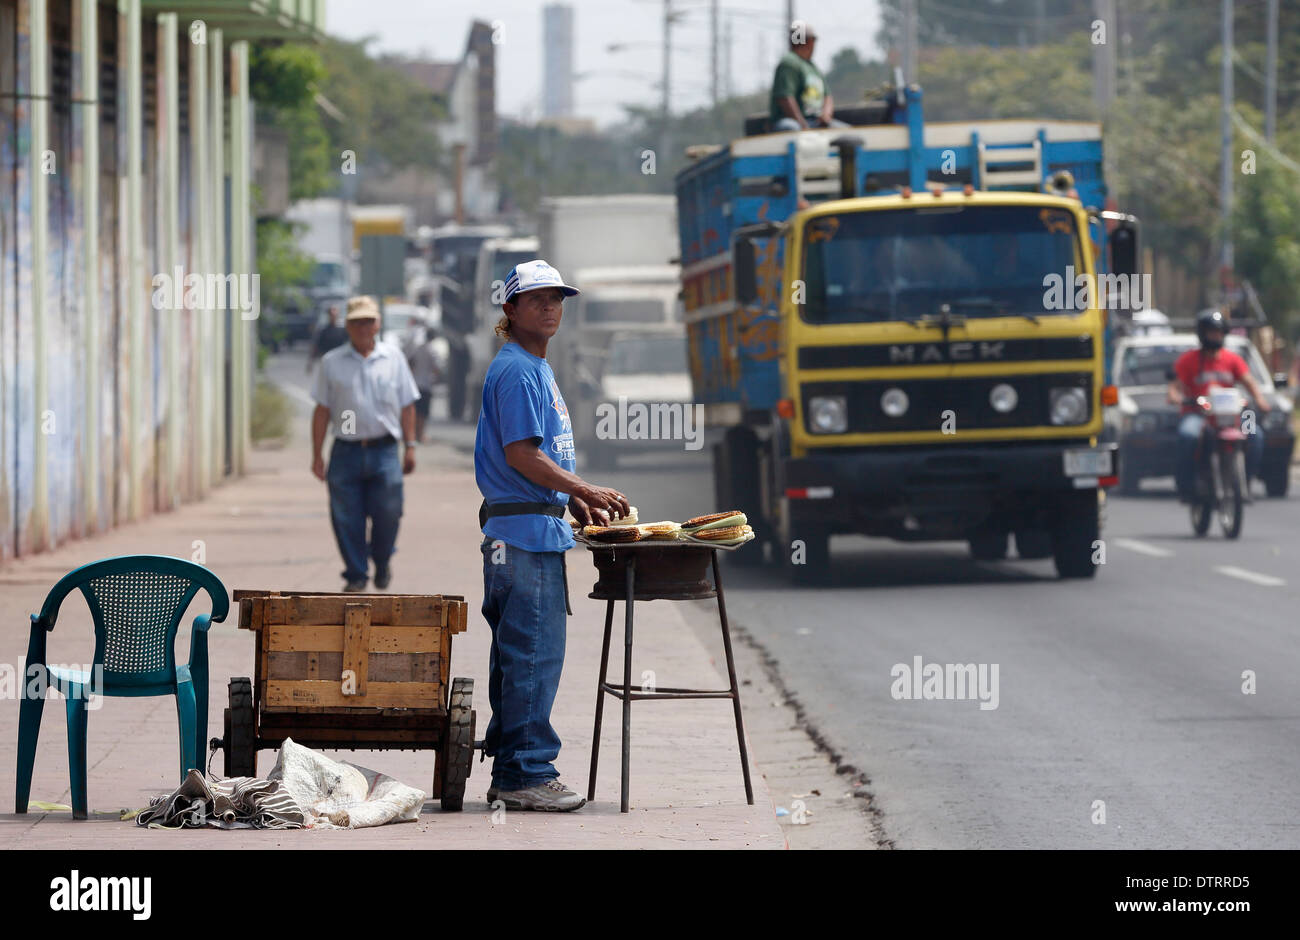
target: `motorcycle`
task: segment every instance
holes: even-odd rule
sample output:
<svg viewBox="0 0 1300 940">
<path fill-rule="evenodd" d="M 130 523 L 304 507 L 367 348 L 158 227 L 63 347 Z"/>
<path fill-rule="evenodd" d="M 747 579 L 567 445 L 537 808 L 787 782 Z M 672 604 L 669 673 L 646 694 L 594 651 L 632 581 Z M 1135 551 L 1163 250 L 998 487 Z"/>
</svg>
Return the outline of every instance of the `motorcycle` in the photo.
<svg viewBox="0 0 1300 940">
<path fill-rule="evenodd" d="M 1245 450 L 1246 436 L 1241 427 L 1241 417 L 1246 405 L 1245 397 L 1235 388 L 1211 387 L 1207 394 L 1196 398 L 1194 404 L 1204 418 L 1196 462 L 1195 497 L 1190 507 L 1191 523 L 1196 536 L 1205 536 L 1216 513 L 1224 535 L 1227 539 L 1236 539 L 1241 533 L 1244 504 L 1247 498 L 1247 481 L 1245 469 Z"/>
</svg>

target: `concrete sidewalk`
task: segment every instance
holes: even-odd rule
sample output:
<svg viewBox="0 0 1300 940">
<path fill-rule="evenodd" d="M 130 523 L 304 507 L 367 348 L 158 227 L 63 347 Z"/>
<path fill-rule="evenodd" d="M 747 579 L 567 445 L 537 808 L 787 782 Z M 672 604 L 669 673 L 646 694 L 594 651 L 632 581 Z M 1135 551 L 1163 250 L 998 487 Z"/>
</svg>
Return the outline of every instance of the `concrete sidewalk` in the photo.
<svg viewBox="0 0 1300 940">
<path fill-rule="evenodd" d="M 619 814 L 620 706 L 607 697 L 596 801 L 573 814 L 508 813 L 495 824 L 486 800 L 489 763 L 474 763 L 463 812 L 446 814 L 430 799 L 418 822 L 350 832 L 148 831 L 117 819 L 120 808 L 138 808 L 177 785 L 179 757 L 174 699 L 109 698 L 89 716 L 89 821 L 74 821 L 69 812 L 12 814 L 18 710 L 13 691 L 0 684 L 6 699 L 0 709 L 0 848 L 273 848 L 277 847 L 530 848 L 784 848 L 786 841 L 762 775 L 750 764 L 756 805 L 746 805 L 730 704 L 713 699 L 637 704 L 632 708 L 632 813 Z M 216 490 L 207 501 L 0 567 L 0 664 L 21 676 L 29 635 L 29 620 L 57 579 L 80 564 L 115 555 L 149 552 L 191 558 L 201 541 L 206 563 L 229 589 L 341 590 L 341 565 L 330 529 L 324 485 L 310 475 L 304 420 L 298 420 L 292 447 L 252 452 L 250 474 Z M 470 629 L 455 640 L 450 672 L 475 679 L 479 737 L 491 716 L 486 699 L 489 632 L 480 614 L 482 579 L 472 462 L 446 446 L 421 447 L 416 473 L 407 478 L 405 510 L 389 592 L 463 594 L 470 605 Z M 586 791 L 604 604 L 585 597 L 596 577 L 586 549 L 576 549 L 568 556 L 572 604 L 565 669 L 552 719 L 564 743 L 557 763 L 562 780 L 581 793 Z M 706 649 L 671 602 L 639 604 L 633 676 L 652 669 L 660 686 L 724 688 L 721 649 Z M 237 610 L 210 631 L 209 737 L 220 735 L 228 678 L 253 673 L 254 634 L 237 628 Z M 63 702 L 54 698 L 46 703 L 30 798 L 65 805 L 70 801 Z M 50 663 L 89 663 L 93 646 L 89 615 L 79 595 L 70 597 L 48 642 Z M 430 791 L 435 760 L 431 751 L 327 752 Z M 189 622 L 207 607 L 196 603 L 184 619 L 176 648 L 179 662 L 188 659 Z M 621 666 L 621 605 L 610 656 Z M 261 751 L 257 770 L 269 772 L 276 753 Z M 221 755 L 215 755 L 212 770 L 221 773 Z"/>
</svg>

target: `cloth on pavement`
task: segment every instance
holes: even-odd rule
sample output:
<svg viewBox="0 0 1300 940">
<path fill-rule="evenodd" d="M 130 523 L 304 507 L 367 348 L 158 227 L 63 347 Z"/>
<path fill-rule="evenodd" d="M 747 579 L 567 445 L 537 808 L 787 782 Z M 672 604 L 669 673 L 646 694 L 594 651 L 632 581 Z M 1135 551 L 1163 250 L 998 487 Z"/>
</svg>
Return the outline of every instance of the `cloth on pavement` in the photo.
<svg viewBox="0 0 1300 940">
<path fill-rule="evenodd" d="M 249 777 L 209 778 L 196 769 L 191 769 L 179 788 L 173 793 L 153 798 L 148 806 L 135 816 L 136 825 L 153 828 L 201 828 L 209 826 L 225 829 L 295 829 L 305 827 L 305 817 L 294 798 L 276 781 Z"/>
<path fill-rule="evenodd" d="M 405 785 L 387 775 L 344 762 L 338 762 L 286 738 L 279 753 L 277 763 L 266 778 L 241 777 L 229 778 L 207 777 L 194 768 L 175 792 L 154 798 L 136 817 L 136 825 L 154 828 L 293 829 L 306 828 L 345 829 L 369 827 L 400 821 L 415 821 L 427 795 L 422 791 Z"/>
</svg>

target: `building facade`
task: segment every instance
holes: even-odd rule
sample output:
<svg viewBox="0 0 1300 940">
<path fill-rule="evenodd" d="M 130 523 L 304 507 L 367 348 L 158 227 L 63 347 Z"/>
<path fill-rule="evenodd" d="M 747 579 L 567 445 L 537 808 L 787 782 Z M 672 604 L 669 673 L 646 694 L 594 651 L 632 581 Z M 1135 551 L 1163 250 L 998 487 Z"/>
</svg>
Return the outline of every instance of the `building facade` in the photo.
<svg viewBox="0 0 1300 940">
<path fill-rule="evenodd" d="M 250 40 L 313 41 L 323 30 L 324 0 L 0 0 L 0 409 L 0 560 L 32 553 L 201 498 L 226 476 L 243 472 L 249 443 L 257 288 L 250 193 L 253 113 L 249 90 Z"/>
</svg>

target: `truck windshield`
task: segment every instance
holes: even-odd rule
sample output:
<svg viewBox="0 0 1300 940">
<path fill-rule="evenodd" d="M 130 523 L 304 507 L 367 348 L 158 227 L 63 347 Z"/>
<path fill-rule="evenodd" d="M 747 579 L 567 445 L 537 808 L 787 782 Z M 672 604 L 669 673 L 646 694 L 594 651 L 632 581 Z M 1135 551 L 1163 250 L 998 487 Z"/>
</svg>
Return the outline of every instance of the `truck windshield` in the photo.
<svg viewBox="0 0 1300 940">
<path fill-rule="evenodd" d="M 504 283 L 511 270 L 517 265 L 534 259 L 538 256 L 536 251 L 498 251 L 493 254 L 492 269 L 492 282 L 500 281 Z"/>
<path fill-rule="evenodd" d="M 590 324 L 641 323 L 669 323 L 669 313 L 663 301 L 657 298 L 597 299 L 589 297 L 582 304 L 583 322 Z"/>
<path fill-rule="evenodd" d="M 945 303 L 954 317 L 1037 316 L 1078 311 L 1047 309 L 1044 277 L 1053 274 L 1062 279 L 1068 295 L 1077 264 L 1077 237 L 1073 213 L 1058 208 L 1026 206 L 938 206 L 931 208 L 859 212 L 813 218 L 805 227 L 805 302 L 800 310 L 806 322 L 819 324 L 916 320 L 937 315 Z"/>
<path fill-rule="evenodd" d="M 683 373 L 687 371 L 687 353 L 685 337 L 670 335 L 650 337 L 619 338 L 611 344 L 606 372 L 613 375 L 656 374 L 668 374 Z"/>
</svg>

